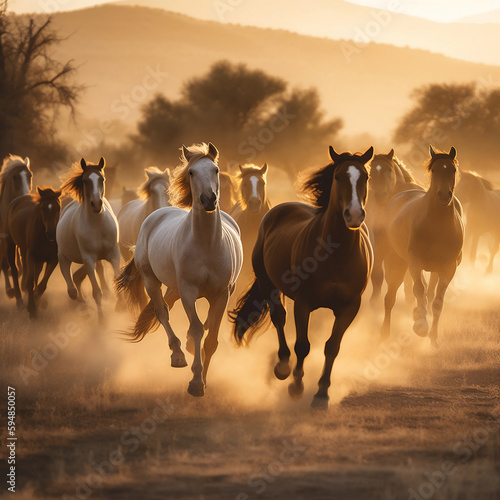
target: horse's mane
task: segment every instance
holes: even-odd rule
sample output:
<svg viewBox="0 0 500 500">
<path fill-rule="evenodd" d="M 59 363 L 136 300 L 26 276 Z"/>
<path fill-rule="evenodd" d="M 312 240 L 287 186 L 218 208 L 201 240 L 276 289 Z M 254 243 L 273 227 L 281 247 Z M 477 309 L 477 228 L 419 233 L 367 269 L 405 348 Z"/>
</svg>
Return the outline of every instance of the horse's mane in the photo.
<svg viewBox="0 0 500 500">
<path fill-rule="evenodd" d="M 24 168 L 29 170 L 29 168 L 25 163 L 23 159 L 19 156 L 10 154 L 10 155 L 4 158 L 2 165 L 0 169 L 0 185 L 4 185 L 6 178 L 12 174 L 15 170 L 19 170 Z"/>
<path fill-rule="evenodd" d="M 139 199 L 144 200 L 148 199 L 151 193 L 150 189 L 152 184 L 157 180 L 161 178 L 167 181 L 167 185 L 169 182 L 169 175 L 168 171 L 162 172 L 159 168 L 155 167 L 150 167 L 145 169 L 146 177 L 146 181 L 142 184 L 141 184 L 137 190 L 137 195 Z"/>
<path fill-rule="evenodd" d="M 200 144 L 196 144 L 186 148 L 192 155 L 188 161 L 183 154 L 180 159 L 182 163 L 174 171 L 172 181 L 169 190 L 169 194 L 173 205 L 183 208 L 191 208 L 192 204 L 192 196 L 190 184 L 189 168 L 196 162 L 206 157 L 217 163 L 217 160 L 212 157 L 209 153 L 209 146 L 205 143 Z"/>
<path fill-rule="evenodd" d="M 67 195 L 75 199 L 80 203 L 83 203 L 84 193 L 83 177 L 85 173 L 79 161 L 72 164 L 71 171 L 61 176 L 61 180 L 63 183 L 61 187 L 62 191 Z M 87 164 L 87 169 L 95 168 L 96 172 L 102 173 L 99 165 Z"/>
<path fill-rule="evenodd" d="M 436 156 L 430 156 L 426 161 L 424 164 L 424 167 L 427 172 L 430 172 L 430 167 L 435 159 L 436 159 Z M 450 158 L 447 152 L 436 149 L 434 149 L 434 153 L 438 156 L 442 156 L 449 160 L 450 160 Z M 453 160 L 451 160 L 454 165 L 458 168 L 458 161 L 455 157 Z"/>
<path fill-rule="evenodd" d="M 484 178 L 476 172 L 474 171 L 463 171 L 459 173 L 461 178 L 465 177 L 467 179 L 473 179 L 480 182 L 486 190 L 490 191 L 494 191 L 496 189 L 495 188 L 491 181 L 488 180 Z"/>
<path fill-rule="evenodd" d="M 394 163 L 398 166 L 404 178 L 405 182 L 410 183 L 412 183 L 416 182 L 415 179 L 413 175 L 407 166 L 396 156 L 394 156 L 393 159 Z"/>
</svg>

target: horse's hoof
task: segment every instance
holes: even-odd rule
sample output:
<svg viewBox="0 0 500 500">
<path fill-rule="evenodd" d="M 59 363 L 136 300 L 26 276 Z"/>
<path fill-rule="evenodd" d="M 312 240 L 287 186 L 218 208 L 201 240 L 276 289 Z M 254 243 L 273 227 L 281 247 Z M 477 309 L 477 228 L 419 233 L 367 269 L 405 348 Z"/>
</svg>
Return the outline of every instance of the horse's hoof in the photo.
<svg viewBox="0 0 500 500">
<path fill-rule="evenodd" d="M 202 397 L 204 396 L 205 388 L 203 383 L 195 382 L 191 381 L 188 386 L 188 390 L 187 391 L 191 396 L 198 397 Z"/>
<path fill-rule="evenodd" d="M 288 363 L 289 362 L 281 362 L 281 361 L 276 364 L 274 369 L 274 373 L 277 379 L 281 380 L 285 380 L 290 375 L 291 371 L 291 369 Z"/>
<path fill-rule="evenodd" d="M 10 288 L 6 290 L 7 297 L 11 299 L 15 297 L 15 292 L 13 288 Z"/>
<path fill-rule="evenodd" d="M 324 410 L 322 411 L 328 410 L 329 404 L 329 397 L 319 397 L 315 394 L 311 403 L 311 408 L 315 409 L 316 410 Z"/>
<path fill-rule="evenodd" d="M 182 368 L 187 366 L 187 362 L 184 354 L 181 350 L 180 352 L 173 353 L 171 356 L 171 366 L 174 367 L 178 368 Z"/>
<path fill-rule="evenodd" d="M 189 353 L 194 356 L 195 352 L 195 348 L 194 341 L 192 337 L 188 335 L 186 342 L 186 349 L 188 352 Z"/>
<path fill-rule="evenodd" d="M 78 295 L 77 290 L 75 289 L 68 289 L 68 293 L 69 297 L 73 300 L 76 300 Z"/>
<path fill-rule="evenodd" d="M 298 383 L 293 382 L 289 384 L 288 389 L 289 394 L 292 398 L 296 399 L 301 397 L 304 390 L 304 386 L 302 381 Z"/>
<path fill-rule="evenodd" d="M 426 337 L 428 334 L 428 329 L 429 329 L 427 321 L 424 319 L 419 319 L 414 322 L 413 329 L 416 334 L 421 337 Z"/>
<path fill-rule="evenodd" d="M 437 339 L 436 338 L 432 338 L 430 339 L 431 345 L 433 348 L 438 349 L 439 347 L 439 343 Z"/>
</svg>

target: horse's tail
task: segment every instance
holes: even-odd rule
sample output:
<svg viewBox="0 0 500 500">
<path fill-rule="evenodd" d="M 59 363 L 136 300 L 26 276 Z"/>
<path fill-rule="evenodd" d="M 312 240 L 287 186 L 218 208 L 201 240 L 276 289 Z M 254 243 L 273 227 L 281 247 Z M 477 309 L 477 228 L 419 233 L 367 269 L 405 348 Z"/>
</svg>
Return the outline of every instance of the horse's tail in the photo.
<svg viewBox="0 0 500 500">
<path fill-rule="evenodd" d="M 143 281 L 138 271 L 133 256 L 128 263 L 123 267 L 121 272 L 115 281 L 115 286 L 118 293 L 123 292 L 125 293 L 129 302 L 136 308 L 140 308 L 141 312 L 132 331 L 126 333 L 130 338 L 130 342 L 138 342 L 142 340 L 146 334 L 158 326 L 159 322 L 155 313 L 153 304 L 151 300 L 147 301 L 147 297 L 144 288 Z"/>
</svg>

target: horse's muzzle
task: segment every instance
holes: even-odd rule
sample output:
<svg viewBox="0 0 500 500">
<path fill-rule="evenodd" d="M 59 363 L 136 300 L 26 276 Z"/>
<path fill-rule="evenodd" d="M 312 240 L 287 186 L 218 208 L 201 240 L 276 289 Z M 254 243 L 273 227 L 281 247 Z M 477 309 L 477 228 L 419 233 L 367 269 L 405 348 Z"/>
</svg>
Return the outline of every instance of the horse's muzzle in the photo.
<svg viewBox="0 0 500 500">
<path fill-rule="evenodd" d="M 260 199 L 253 197 L 249 199 L 248 203 L 248 207 L 252 213 L 258 213 L 261 211 L 262 203 Z"/>
<path fill-rule="evenodd" d="M 102 200 L 100 200 L 96 202 L 95 201 L 91 201 L 90 204 L 93 212 L 97 214 L 101 213 L 103 205 L 103 204 Z"/>
<path fill-rule="evenodd" d="M 365 219 L 366 215 L 365 210 L 363 209 L 352 211 L 346 208 L 343 213 L 344 220 L 347 228 L 352 229 L 357 229 L 361 226 Z"/>
<path fill-rule="evenodd" d="M 213 191 L 210 197 L 208 197 L 203 194 L 200 196 L 200 200 L 205 211 L 208 212 L 213 212 L 216 208 L 217 200 L 217 196 Z"/>
</svg>

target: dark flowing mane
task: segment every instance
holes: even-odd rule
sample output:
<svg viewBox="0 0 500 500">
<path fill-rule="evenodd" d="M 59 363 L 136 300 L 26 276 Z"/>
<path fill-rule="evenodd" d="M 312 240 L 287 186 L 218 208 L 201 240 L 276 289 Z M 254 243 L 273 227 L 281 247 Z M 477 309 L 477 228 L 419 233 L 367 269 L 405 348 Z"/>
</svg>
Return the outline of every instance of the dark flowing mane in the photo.
<svg viewBox="0 0 500 500">
<path fill-rule="evenodd" d="M 405 180 L 405 182 L 409 183 L 410 182 L 414 183 L 415 179 L 408 167 L 396 156 L 394 156 L 393 159 L 394 163 L 398 166 Z"/>
<path fill-rule="evenodd" d="M 201 144 L 193 145 L 187 148 L 190 154 L 190 157 L 188 161 L 182 154 L 181 159 L 181 165 L 174 170 L 171 184 L 169 190 L 169 194 L 173 205 L 182 208 L 191 208 L 192 204 L 192 196 L 190 184 L 189 168 L 196 162 L 203 158 L 207 157 L 217 165 L 217 159 L 212 157 L 209 153 L 209 145 L 203 143 Z"/>
<path fill-rule="evenodd" d="M 299 181 L 299 186 L 305 200 L 322 211 L 327 209 L 330 199 L 330 192 L 333 181 L 335 170 L 339 162 L 335 163 L 333 162 L 316 171 L 303 179 Z"/>
<path fill-rule="evenodd" d="M 84 187 L 83 178 L 86 172 L 90 169 L 103 175 L 101 168 L 97 165 L 87 164 L 87 170 L 84 171 L 80 163 L 81 162 L 75 162 L 68 173 L 60 177 L 63 184 L 61 187 L 62 191 L 67 195 L 77 200 L 79 203 L 83 203 L 84 193 Z"/>
<path fill-rule="evenodd" d="M 147 180 L 142 184 L 141 184 L 137 190 L 137 195 L 139 199 L 144 200 L 148 199 L 151 193 L 150 189 L 152 184 L 159 179 L 163 179 L 167 182 L 167 188 L 170 182 L 168 168 L 163 173 L 158 167 L 150 167 L 145 169 Z"/>
<path fill-rule="evenodd" d="M 486 190 L 490 191 L 494 191 L 496 189 L 495 188 L 491 181 L 488 180 L 484 178 L 476 172 L 474 171 L 463 171 L 460 173 L 460 177 L 463 178 L 471 180 L 475 180 L 480 182 Z"/>
</svg>

